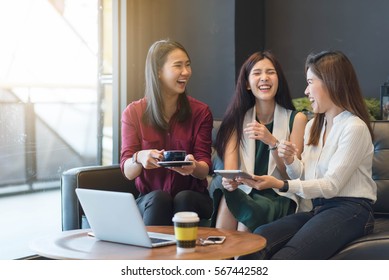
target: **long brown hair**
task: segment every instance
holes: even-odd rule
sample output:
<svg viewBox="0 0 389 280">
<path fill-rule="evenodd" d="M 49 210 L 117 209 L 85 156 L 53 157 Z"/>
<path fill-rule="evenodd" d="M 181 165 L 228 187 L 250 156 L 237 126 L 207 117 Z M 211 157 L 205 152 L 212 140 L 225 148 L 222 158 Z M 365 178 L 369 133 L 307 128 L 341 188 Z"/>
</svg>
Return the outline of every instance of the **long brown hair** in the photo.
<svg viewBox="0 0 389 280">
<path fill-rule="evenodd" d="M 159 130 L 164 131 L 168 130 L 169 126 L 164 117 L 163 96 L 160 81 L 158 77 L 159 70 L 162 68 L 166 61 L 169 54 L 174 50 L 179 49 L 186 53 L 189 59 L 188 53 L 180 43 L 167 39 L 163 40 L 157 41 L 151 45 L 146 58 L 145 69 L 145 96 L 147 100 L 147 106 L 142 118 L 143 121 L 154 126 Z M 177 120 L 180 122 L 184 121 L 189 118 L 191 114 L 191 110 L 189 102 L 187 98 L 187 92 L 185 88 L 185 92 L 178 97 L 178 106 L 179 110 L 177 116 Z"/>
<path fill-rule="evenodd" d="M 365 122 L 370 132 L 372 139 L 373 137 L 373 132 L 370 124 L 370 120 L 368 112 L 357 77 L 356 73 L 350 60 L 341 51 L 325 51 L 317 54 L 310 54 L 307 58 L 305 65 L 305 74 L 310 69 L 323 83 L 329 93 L 330 98 L 335 105 L 354 114 Z M 318 145 L 320 136 L 320 133 L 324 123 L 324 113 L 316 114 L 311 129 L 308 145 Z"/>
</svg>

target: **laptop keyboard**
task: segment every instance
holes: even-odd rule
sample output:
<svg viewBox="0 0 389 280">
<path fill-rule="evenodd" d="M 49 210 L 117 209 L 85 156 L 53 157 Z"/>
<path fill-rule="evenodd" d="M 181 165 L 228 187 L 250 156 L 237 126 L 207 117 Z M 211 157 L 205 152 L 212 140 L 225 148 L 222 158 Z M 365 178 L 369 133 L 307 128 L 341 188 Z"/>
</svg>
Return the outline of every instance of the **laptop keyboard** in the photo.
<svg viewBox="0 0 389 280">
<path fill-rule="evenodd" d="M 154 244 L 156 244 L 164 242 L 171 241 L 167 239 L 162 239 L 158 238 L 150 237 L 151 242 Z"/>
</svg>

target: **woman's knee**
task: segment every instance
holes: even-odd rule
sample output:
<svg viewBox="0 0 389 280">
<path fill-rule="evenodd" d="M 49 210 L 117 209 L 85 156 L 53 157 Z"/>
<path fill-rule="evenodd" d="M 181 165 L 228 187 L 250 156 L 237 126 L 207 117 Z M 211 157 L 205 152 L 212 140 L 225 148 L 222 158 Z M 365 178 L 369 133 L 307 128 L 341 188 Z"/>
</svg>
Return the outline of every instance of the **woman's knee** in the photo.
<svg viewBox="0 0 389 280">
<path fill-rule="evenodd" d="M 179 192 L 174 199 L 174 212 L 186 211 L 190 211 L 197 212 L 201 219 L 205 217 L 208 218 L 212 215 L 212 199 L 208 196 L 206 194 L 202 194 L 194 191 L 188 190 Z"/>
<path fill-rule="evenodd" d="M 175 212 L 186 211 L 194 211 L 196 207 L 195 208 L 194 202 L 195 204 L 195 200 L 193 196 L 193 191 L 191 191 L 186 190 L 178 193 L 174 198 L 174 208 Z"/>
<path fill-rule="evenodd" d="M 154 204 L 160 204 L 164 205 L 167 204 L 171 204 L 173 200 L 170 194 L 166 192 L 159 190 L 158 190 L 150 193 L 151 196 L 149 201 L 153 203 Z"/>
<path fill-rule="evenodd" d="M 143 218 L 146 225 L 170 225 L 173 214 L 173 201 L 172 197 L 168 193 L 161 191 L 153 191 L 147 195 L 146 199 L 143 203 L 144 210 L 143 211 Z"/>
</svg>

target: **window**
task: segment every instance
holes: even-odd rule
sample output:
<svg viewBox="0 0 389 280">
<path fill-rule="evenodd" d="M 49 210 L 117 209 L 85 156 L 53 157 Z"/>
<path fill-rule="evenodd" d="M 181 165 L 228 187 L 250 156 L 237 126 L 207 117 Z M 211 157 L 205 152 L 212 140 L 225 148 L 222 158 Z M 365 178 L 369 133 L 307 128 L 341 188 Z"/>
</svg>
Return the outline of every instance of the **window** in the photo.
<svg viewBox="0 0 389 280">
<path fill-rule="evenodd" d="M 112 78 L 111 15 L 112 1 L 102 0 L 16 0 L 0 2 L 0 33 L 3 39 L 0 45 L 0 208 L 0 220 L 0 259 L 13 259 L 35 254 L 28 249 L 28 242 L 35 236 L 61 231 L 61 223 L 60 178 L 63 171 L 78 166 L 104 164 L 112 164 Z"/>
</svg>

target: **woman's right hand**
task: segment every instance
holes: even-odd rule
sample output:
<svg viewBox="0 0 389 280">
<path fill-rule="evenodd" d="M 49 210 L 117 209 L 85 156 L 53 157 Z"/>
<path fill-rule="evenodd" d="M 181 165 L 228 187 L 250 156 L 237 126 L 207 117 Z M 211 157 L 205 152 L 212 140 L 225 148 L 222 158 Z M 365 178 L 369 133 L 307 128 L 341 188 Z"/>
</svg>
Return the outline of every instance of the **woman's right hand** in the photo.
<svg viewBox="0 0 389 280">
<path fill-rule="evenodd" d="M 286 140 L 282 140 L 278 146 L 277 151 L 278 149 L 278 155 L 284 162 L 284 164 L 289 165 L 294 162 L 294 156 L 297 155 L 298 149 L 295 144 Z"/>
<path fill-rule="evenodd" d="M 163 154 L 164 150 L 161 150 L 151 149 L 149 150 L 142 150 L 138 152 L 138 156 L 137 159 L 138 163 L 142 164 L 143 168 L 148 169 L 152 169 L 161 167 L 158 164 L 159 161 L 163 160 Z"/>
<path fill-rule="evenodd" d="M 239 187 L 240 183 L 233 179 L 229 179 L 224 177 L 222 179 L 222 184 L 225 189 L 231 192 L 232 191 L 233 191 Z"/>
</svg>

